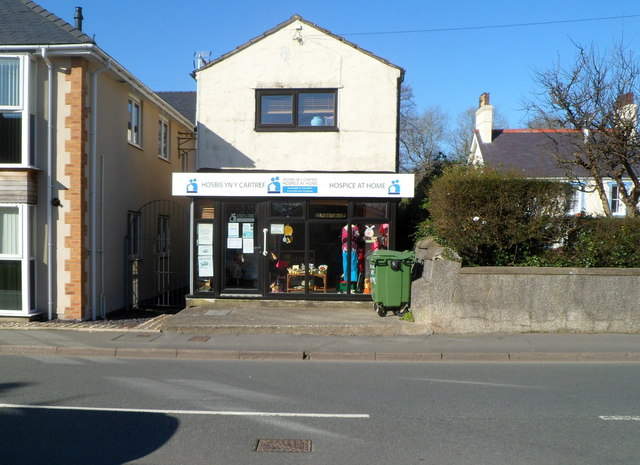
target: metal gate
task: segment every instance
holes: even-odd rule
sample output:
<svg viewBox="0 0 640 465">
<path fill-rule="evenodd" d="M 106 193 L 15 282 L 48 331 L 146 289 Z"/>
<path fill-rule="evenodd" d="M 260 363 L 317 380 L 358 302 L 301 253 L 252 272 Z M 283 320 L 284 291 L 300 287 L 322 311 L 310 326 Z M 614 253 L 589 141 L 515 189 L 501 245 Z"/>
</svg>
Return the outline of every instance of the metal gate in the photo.
<svg viewBox="0 0 640 465">
<path fill-rule="evenodd" d="M 189 219 L 187 211 L 180 205 L 170 200 L 155 200 L 143 205 L 139 210 L 129 213 L 128 235 L 125 240 L 126 284 L 126 298 L 127 308 L 184 308 L 186 295 L 189 288 Z"/>
</svg>

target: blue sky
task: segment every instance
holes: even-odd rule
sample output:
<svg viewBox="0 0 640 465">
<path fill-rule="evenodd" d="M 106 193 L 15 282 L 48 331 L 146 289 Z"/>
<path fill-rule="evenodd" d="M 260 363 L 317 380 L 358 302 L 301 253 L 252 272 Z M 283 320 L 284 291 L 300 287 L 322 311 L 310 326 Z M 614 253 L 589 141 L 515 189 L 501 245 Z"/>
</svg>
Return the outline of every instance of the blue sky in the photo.
<svg viewBox="0 0 640 465">
<path fill-rule="evenodd" d="M 40 5 L 73 24 L 74 6 L 83 6 L 85 33 L 94 36 L 98 45 L 155 91 L 178 91 L 195 90 L 195 82 L 189 75 L 193 68 L 194 51 L 207 50 L 214 59 L 297 14 L 406 69 L 405 82 L 412 86 L 419 110 L 437 104 L 454 119 L 457 114 L 478 103 L 481 92 L 491 92 L 491 101 L 507 118 L 511 128 L 522 127 L 526 116 L 522 110 L 522 99 L 530 96 L 533 88 L 532 70 L 549 68 L 555 60 L 570 64 L 576 54 L 571 41 L 608 49 L 619 41 L 640 55 L 640 3 L 636 0 L 531 1 L 519 0 L 502 1 L 459 0 L 455 1 L 404 0 L 341 0 L 243 0 L 229 1 L 205 0 L 110 0 L 36 0 Z M 591 21 L 574 21 L 619 16 L 628 18 Z M 548 23 L 527 26 L 497 27 L 524 23 Z"/>
</svg>

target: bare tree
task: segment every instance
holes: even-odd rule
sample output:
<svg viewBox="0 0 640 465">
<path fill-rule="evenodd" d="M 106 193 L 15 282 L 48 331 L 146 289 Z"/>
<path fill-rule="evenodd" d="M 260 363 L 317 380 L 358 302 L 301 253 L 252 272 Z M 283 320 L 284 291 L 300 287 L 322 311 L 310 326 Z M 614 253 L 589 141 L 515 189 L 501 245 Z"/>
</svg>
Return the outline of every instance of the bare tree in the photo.
<svg viewBox="0 0 640 465">
<path fill-rule="evenodd" d="M 593 179 L 606 215 L 612 216 L 604 181 L 611 178 L 616 183 L 620 200 L 625 204 L 627 216 L 639 216 L 638 203 L 640 199 L 640 139 L 637 129 L 638 117 L 637 108 L 633 101 L 634 94 L 638 94 L 640 83 L 640 65 L 632 52 L 619 45 L 609 52 L 602 54 L 593 46 L 587 49 L 576 44 L 578 52 L 573 64 L 566 68 L 557 61 L 550 70 L 534 72 L 534 81 L 539 89 L 532 100 L 527 102 L 527 107 L 539 121 L 546 119 L 550 127 L 553 120 L 560 127 L 580 130 L 581 136 L 572 138 L 571 150 L 559 149 L 555 151 L 558 164 L 566 169 L 569 176 L 577 178 L 578 169 L 585 169 Z"/>
<path fill-rule="evenodd" d="M 527 128 L 532 129 L 562 129 L 563 122 L 558 118 L 552 115 L 544 114 L 538 114 L 529 119 L 526 124 Z"/>
<path fill-rule="evenodd" d="M 440 162 L 445 158 L 444 147 L 447 135 L 448 115 L 438 106 L 431 106 L 419 113 L 416 109 L 412 88 L 404 83 L 401 90 L 400 119 L 400 167 L 402 171 L 415 173 L 421 176 L 429 175 Z"/>
</svg>

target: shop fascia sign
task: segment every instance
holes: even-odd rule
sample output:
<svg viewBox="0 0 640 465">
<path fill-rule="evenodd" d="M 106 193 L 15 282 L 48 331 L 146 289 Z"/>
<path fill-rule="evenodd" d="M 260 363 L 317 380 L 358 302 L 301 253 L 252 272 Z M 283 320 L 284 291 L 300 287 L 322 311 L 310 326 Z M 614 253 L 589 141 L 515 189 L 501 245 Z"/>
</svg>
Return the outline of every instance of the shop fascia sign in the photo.
<svg viewBox="0 0 640 465">
<path fill-rule="evenodd" d="M 410 198 L 414 196 L 414 174 L 373 173 L 275 173 L 173 173 L 172 192 L 174 196 L 239 197 L 354 197 L 377 198 Z"/>
</svg>

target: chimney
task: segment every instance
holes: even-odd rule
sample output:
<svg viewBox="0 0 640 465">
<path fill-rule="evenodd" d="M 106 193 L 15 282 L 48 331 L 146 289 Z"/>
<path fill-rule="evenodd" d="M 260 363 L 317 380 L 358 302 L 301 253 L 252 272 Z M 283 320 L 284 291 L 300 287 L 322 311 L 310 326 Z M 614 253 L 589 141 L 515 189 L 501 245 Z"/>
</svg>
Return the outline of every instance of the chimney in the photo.
<svg viewBox="0 0 640 465">
<path fill-rule="evenodd" d="M 637 124 L 638 112 L 638 105 L 634 103 L 634 92 L 629 92 L 618 97 L 616 103 L 618 111 L 618 115 L 621 124 L 626 125 L 632 125 L 634 129 Z"/>
<path fill-rule="evenodd" d="M 75 28 L 81 31 L 82 31 L 82 24 L 83 18 L 82 11 L 82 7 L 76 7 L 75 10 L 75 17 L 74 15 L 75 23 Z"/>
<path fill-rule="evenodd" d="M 480 96 L 479 103 L 479 107 L 476 113 L 476 129 L 479 133 L 480 138 L 482 143 L 492 143 L 493 117 L 493 106 L 490 105 L 490 94 L 486 92 Z"/>
</svg>

